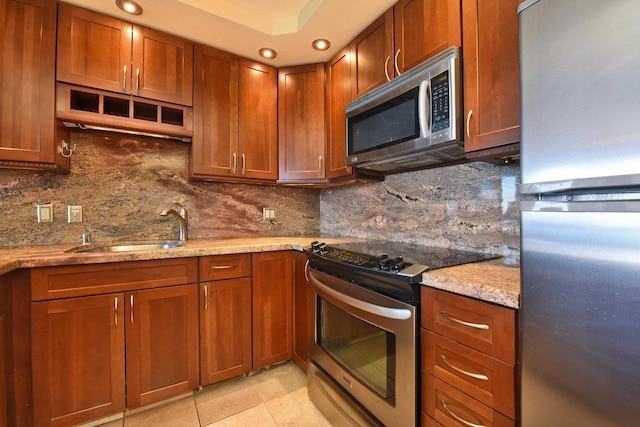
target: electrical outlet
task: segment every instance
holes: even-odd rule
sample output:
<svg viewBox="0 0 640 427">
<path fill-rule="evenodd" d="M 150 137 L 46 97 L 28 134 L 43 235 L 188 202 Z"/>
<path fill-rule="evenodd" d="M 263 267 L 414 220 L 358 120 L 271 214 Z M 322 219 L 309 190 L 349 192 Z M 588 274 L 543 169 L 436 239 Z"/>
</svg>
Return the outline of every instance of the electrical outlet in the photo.
<svg viewBox="0 0 640 427">
<path fill-rule="evenodd" d="M 48 223 L 53 222 L 53 208 L 52 204 L 48 204 L 44 205 L 37 205 L 37 219 L 39 223 L 43 223 L 48 222 Z"/>
<path fill-rule="evenodd" d="M 78 223 L 83 222 L 83 219 L 82 206 L 76 206 L 68 205 L 68 223 Z"/>
<path fill-rule="evenodd" d="M 263 208 L 263 220 L 271 220 L 271 221 L 275 220 L 275 209 L 273 208 Z"/>
</svg>

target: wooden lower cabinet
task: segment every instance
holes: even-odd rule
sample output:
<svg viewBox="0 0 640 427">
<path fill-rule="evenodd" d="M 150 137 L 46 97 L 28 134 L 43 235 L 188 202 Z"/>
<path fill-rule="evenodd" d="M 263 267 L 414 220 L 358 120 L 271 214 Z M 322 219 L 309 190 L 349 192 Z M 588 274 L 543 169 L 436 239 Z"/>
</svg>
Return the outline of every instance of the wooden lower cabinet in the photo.
<svg viewBox="0 0 640 427">
<path fill-rule="evenodd" d="M 293 360 L 299 368 L 306 372 L 307 370 L 307 365 L 309 338 L 313 331 L 309 329 L 310 325 L 307 319 L 307 308 L 308 304 L 307 299 L 307 276 L 305 270 L 308 260 L 307 256 L 302 252 L 295 251 L 292 253 L 293 259 L 294 280 L 293 297 Z"/>
<path fill-rule="evenodd" d="M 31 303 L 32 321 L 33 408 L 35 426 L 68 426 L 123 411 L 125 407 L 125 340 L 124 293 Z"/>
<path fill-rule="evenodd" d="M 197 263 L 195 258 L 39 268 L 30 271 L 31 287 L 31 351 L 33 394 L 33 425 L 38 426 L 69 426 L 83 423 L 187 393 L 199 386 L 199 349 Z M 60 290 L 65 297 L 50 298 L 51 287 Z M 96 295 L 84 295 L 92 289 Z M 118 291 L 105 293 L 105 288 Z M 85 296 L 73 296 L 73 291 Z"/>
<path fill-rule="evenodd" d="M 252 304 L 253 314 L 253 368 L 257 369 L 288 360 L 292 358 L 293 334 L 292 310 L 293 304 L 293 275 L 291 250 L 271 252 L 253 253 L 252 258 L 253 286 Z"/>
<path fill-rule="evenodd" d="M 237 278 L 200 283 L 200 293 L 202 300 L 200 310 L 201 350 L 200 348 L 201 385 L 205 386 L 249 372 L 252 366 L 251 339 L 251 277 L 242 277 Z"/>
<path fill-rule="evenodd" d="M 499 427 L 510 427 L 515 425 L 516 413 L 515 345 L 516 341 L 516 310 L 431 288 L 423 287 L 421 291 L 421 324 L 420 337 L 421 351 L 422 407 L 421 426 L 440 426 L 479 425 Z"/>
<path fill-rule="evenodd" d="M 196 284 L 184 285 L 132 292 L 125 295 L 126 317 L 126 363 L 127 409 L 143 406 L 189 392 L 197 388 L 199 383 L 198 320 L 198 289 Z"/>
</svg>

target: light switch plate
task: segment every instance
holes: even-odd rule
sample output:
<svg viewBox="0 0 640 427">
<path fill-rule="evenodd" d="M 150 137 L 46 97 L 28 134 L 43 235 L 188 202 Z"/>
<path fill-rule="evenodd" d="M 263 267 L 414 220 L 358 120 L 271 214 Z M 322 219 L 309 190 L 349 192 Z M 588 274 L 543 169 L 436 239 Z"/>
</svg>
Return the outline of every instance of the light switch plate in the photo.
<svg viewBox="0 0 640 427">
<path fill-rule="evenodd" d="M 37 219 L 39 223 L 43 223 L 48 222 L 48 223 L 53 222 L 53 208 L 52 204 L 47 204 L 43 205 L 37 205 Z"/>
<path fill-rule="evenodd" d="M 83 222 L 83 217 L 82 206 L 75 206 L 69 205 L 68 208 L 68 223 L 78 223 Z"/>
</svg>

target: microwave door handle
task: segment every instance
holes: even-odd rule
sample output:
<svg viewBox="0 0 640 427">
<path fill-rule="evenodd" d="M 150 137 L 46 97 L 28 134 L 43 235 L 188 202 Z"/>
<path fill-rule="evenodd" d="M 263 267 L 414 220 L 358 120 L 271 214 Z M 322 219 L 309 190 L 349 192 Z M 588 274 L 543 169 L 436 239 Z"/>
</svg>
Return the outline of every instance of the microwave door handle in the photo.
<svg viewBox="0 0 640 427">
<path fill-rule="evenodd" d="M 431 117 L 430 104 L 430 98 L 431 98 L 429 81 L 423 80 L 420 85 L 419 89 L 418 102 L 418 115 L 421 134 L 421 137 L 424 138 L 428 137 L 431 131 L 431 125 L 430 121 Z"/>
</svg>

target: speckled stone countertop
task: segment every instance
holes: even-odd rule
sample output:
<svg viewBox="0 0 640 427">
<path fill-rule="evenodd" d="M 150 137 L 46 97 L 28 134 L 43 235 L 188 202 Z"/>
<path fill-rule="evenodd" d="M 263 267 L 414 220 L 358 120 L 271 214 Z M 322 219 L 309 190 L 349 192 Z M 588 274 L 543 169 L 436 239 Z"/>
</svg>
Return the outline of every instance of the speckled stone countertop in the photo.
<svg viewBox="0 0 640 427">
<path fill-rule="evenodd" d="M 174 258 L 284 250 L 301 250 L 315 240 L 321 240 L 327 243 L 345 242 L 353 239 L 306 237 L 249 237 L 241 238 L 190 240 L 181 248 L 141 251 L 81 253 L 68 252 L 74 249 L 83 247 L 75 245 L 39 245 L 14 247 L 0 249 L 0 275 L 17 269 L 66 265 L 72 265 Z M 520 277 L 519 268 L 507 265 L 502 259 L 462 265 L 430 271 L 423 274 L 422 284 L 432 287 L 517 309 L 519 305 L 520 285 Z M 101 244 L 95 244 L 83 248 L 90 248 Z"/>
<path fill-rule="evenodd" d="M 516 265 L 510 265 L 501 260 L 493 260 L 461 265 L 430 271 L 423 273 L 422 284 L 431 287 L 489 302 L 515 309 L 519 309 L 520 291 L 520 268 Z"/>
<path fill-rule="evenodd" d="M 45 245 L 25 246 L 0 249 L 0 274 L 4 274 L 16 269 L 23 268 L 115 262 L 188 257 L 283 250 L 300 250 L 319 238 L 309 237 L 249 237 L 247 238 L 236 238 L 192 240 L 188 240 L 186 246 L 180 248 L 139 251 L 116 252 L 75 253 L 69 251 L 83 246 L 73 245 Z M 344 242 L 344 239 L 322 237 L 323 241 L 329 243 Z M 101 244 L 92 244 L 84 248 L 90 248 Z M 121 245 L 132 242 L 116 242 Z"/>
</svg>

